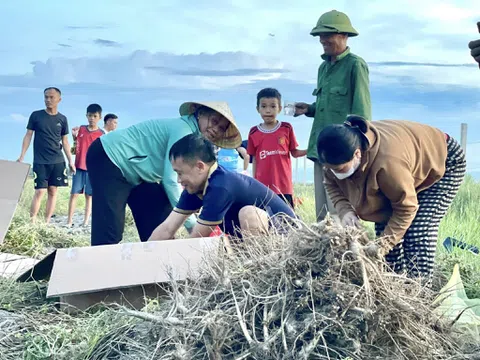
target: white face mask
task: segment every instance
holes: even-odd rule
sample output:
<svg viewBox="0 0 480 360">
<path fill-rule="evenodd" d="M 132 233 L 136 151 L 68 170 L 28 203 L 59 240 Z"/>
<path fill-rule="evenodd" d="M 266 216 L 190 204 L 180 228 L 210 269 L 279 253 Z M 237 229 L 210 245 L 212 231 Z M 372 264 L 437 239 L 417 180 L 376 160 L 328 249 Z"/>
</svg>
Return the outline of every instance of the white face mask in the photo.
<svg viewBox="0 0 480 360">
<path fill-rule="evenodd" d="M 353 165 L 347 172 L 341 173 L 335 172 L 332 168 L 331 170 L 336 177 L 340 180 L 346 179 L 347 178 L 353 175 L 358 168 L 360 164 L 361 160 L 356 157 L 354 158 L 356 159 Z"/>
</svg>

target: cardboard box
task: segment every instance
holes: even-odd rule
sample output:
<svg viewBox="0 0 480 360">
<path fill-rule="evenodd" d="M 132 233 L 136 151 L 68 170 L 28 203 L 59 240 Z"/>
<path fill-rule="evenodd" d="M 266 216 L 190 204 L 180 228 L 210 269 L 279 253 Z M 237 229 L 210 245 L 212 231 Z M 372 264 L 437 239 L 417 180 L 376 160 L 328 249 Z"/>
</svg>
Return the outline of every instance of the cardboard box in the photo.
<svg viewBox="0 0 480 360">
<path fill-rule="evenodd" d="M 165 287 L 171 279 L 178 281 L 184 280 L 191 276 L 195 276 L 205 257 L 214 252 L 223 251 L 222 240 L 218 237 L 208 237 L 206 238 L 184 239 L 138 243 L 127 243 L 89 247 L 81 247 L 56 250 L 16 280 L 20 281 L 39 280 L 49 278 L 47 293 L 47 298 L 58 297 L 66 310 L 73 312 L 79 310 L 84 310 L 98 303 L 110 304 L 115 303 L 137 309 L 145 305 L 144 297 L 158 298 L 165 295 Z"/>
<path fill-rule="evenodd" d="M 0 160 L 0 172 L 1 176 L 0 193 L 0 245 L 4 240 L 7 232 L 21 196 L 25 182 L 28 176 L 30 168 L 30 164 L 4 160 Z"/>
<path fill-rule="evenodd" d="M 0 276 L 6 278 L 15 278 L 23 273 L 37 264 L 38 260 L 31 258 L 14 254 L 4 253 L 0 253 Z"/>
</svg>

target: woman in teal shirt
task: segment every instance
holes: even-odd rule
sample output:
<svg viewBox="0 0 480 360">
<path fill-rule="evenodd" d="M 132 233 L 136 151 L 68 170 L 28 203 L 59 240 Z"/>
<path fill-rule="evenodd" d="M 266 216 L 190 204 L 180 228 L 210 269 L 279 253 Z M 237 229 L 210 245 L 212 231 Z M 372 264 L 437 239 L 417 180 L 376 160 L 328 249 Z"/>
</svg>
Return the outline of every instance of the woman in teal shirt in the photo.
<svg viewBox="0 0 480 360">
<path fill-rule="evenodd" d="M 92 188 L 92 217 L 91 240 L 92 246 L 118 243 L 122 240 L 125 220 L 126 204 L 130 206 L 141 241 L 146 241 L 156 227 L 166 219 L 178 201 L 182 190 L 177 181 L 177 174 L 174 172 L 168 157 L 171 146 L 182 137 L 192 133 L 201 133 L 214 144 L 223 148 L 235 148 L 241 145 L 241 137 L 228 104 L 224 102 L 186 102 L 179 107 L 180 117 L 171 119 L 158 119 L 142 122 L 100 137 L 90 147 L 87 154 L 87 169 Z M 188 231 L 196 222 L 192 214 L 185 224 Z"/>
</svg>

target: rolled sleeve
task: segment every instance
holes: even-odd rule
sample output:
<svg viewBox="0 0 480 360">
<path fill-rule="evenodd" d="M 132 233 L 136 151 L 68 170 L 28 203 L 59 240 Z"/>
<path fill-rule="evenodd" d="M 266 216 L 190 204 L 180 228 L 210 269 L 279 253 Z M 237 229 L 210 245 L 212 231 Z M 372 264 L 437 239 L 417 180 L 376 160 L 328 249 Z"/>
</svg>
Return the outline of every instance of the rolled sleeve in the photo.
<svg viewBox="0 0 480 360">
<path fill-rule="evenodd" d="M 315 117 L 316 111 L 316 101 L 308 106 L 307 113 L 306 111 L 305 116 L 310 117 Z"/>
</svg>

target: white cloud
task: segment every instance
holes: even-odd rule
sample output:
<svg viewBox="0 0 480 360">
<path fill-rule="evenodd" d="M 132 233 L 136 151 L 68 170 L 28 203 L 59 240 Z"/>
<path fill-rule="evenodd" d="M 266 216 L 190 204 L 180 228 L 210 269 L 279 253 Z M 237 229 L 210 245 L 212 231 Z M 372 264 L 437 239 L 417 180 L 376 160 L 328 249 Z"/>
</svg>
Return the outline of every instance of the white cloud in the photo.
<svg viewBox="0 0 480 360">
<path fill-rule="evenodd" d="M 18 113 L 13 113 L 9 115 L 10 119 L 16 122 L 23 123 L 25 123 L 28 119 L 28 117 L 22 114 Z"/>
<path fill-rule="evenodd" d="M 85 83 L 110 85 L 119 87 L 152 88 L 172 87 L 177 88 L 220 88 L 260 80 L 269 80 L 279 78 L 284 69 L 283 61 L 240 52 L 224 52 L 212 54 L 205 53 L 180 55 L 165 53 L 153 53 L 146 51 L 137 51 L 127 56 L 118 56 L 90 58 L 85 57 L 69 59 L 65 58 L 51 58 L 44 62 L 40 61 L 33 62 L 33 70 L 34 80 L 38 82 L 48 82 L 63 85 L 71 83 Z"/>
</svg>

